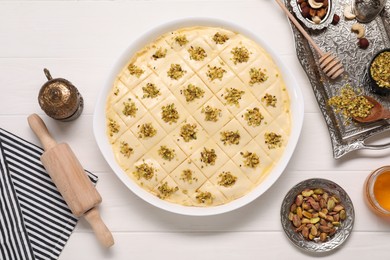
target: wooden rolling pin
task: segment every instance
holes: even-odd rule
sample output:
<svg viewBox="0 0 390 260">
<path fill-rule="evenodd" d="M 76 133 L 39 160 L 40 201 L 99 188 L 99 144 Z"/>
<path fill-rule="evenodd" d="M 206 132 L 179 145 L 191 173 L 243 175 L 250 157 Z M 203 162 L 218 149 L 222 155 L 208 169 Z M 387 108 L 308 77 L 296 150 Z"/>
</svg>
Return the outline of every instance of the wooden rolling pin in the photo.
<svg viewBox="0 0 390 260">
<path fill-rule="evenodd" d="M 62 143 L 58 144 L 51 136 L 43 120 L 37 114 L 33 114 L 28 117 L 28 122 L 30 126 L 43 145 L 45 151 L 41 157 L 41 161 L 59 191 L 74 215 L 78 217 L 84 216 L 91 226 L 102 245 L 109 247 L 114 244 L 113 236 L 101 219 L 97 206 L 101 203 L 102 199 L 100 195 L 88 177 L 83 168 L 68 144 Z"/>
</svg>

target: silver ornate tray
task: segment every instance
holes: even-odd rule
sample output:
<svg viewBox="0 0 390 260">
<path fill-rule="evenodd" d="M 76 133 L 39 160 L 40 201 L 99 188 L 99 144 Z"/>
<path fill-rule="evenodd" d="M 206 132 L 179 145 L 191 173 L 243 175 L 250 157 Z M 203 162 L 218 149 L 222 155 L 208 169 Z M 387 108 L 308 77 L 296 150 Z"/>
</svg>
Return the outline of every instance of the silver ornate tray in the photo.
<svg viewBox="0 0 390 260">
<path fill-rule="evenodd" d="M 378 17 L 369 23 L 363 24 L 366 28 L 366 38 L 370 41 L 370 45 L 367 50 L 360 49 L 357 45 L 357 35 L 351 32 L 351 27 L 357 20 L 345 21 L 343 14 L 343 9 L 346 4 L 352 5 L 352 0 L 338 0 L 334 12 L 340 16 L 340 22 L 336 26 L 330 25 L 326 28 L 322 30 L 308 30 L 315 42 L 326 52 L 331 52 L 338 56 L 342 62 L 346 71 L 346 76 L 335 80 L 328 79 L 319 68 L 318 63 L 318 55 L 296 28 L 291 24 L 296 46 L 296 52 L 299 60 L 309 79 L 321 111 L 327 124 L 330 135 L 333 148 L 333 156 L 337 159 L 350 152 L 361 149 L 372 149 L 376 150 L 390 148 L 390 143 L 378 144 L 370 144 L 366 141 L 371 137 L 376 136 L 390 128 L 390 120 L 382 120 L 374 123 L 364 124 L 353 122 L 349 124 L 343 116 L 335 113 L 327 104 L 327 100 L 331 97 L 339 94 L 340 89 L 348 83 L 355 88 L 363 91 L 363 93 L 373 96 L 386 107 L 390 109 L 390 97 L 384 97 L 373 94 L 369 91 L 369 79 L 366 73 L 369 63 L 375 54 L 382 49 L 390 47 L 390 1 L 388 1 L 384 9 Z M 290 0 L 284 0 L 286 6 L 293 14 Z"/>
<path fill-rule="evenodd" d="M 305 180 L 297 184 L 288 191 L 283 200 L 281 207 L 281 224 L 287 236 L 293 244 L 299 248 L 310 252 L 321 253 L 332 251 L 342 245 L 349 237 L 353 229 L 355 214 L 353 204 L 350 198 L 344 189 L 337 184 L 329 180 L 317 178 Z M 297 195 L 306 189 L 314 189 L 316 188 L 322 188 L 327 192 L 340 198 L 341 202 L 345 209 L 347 217 L 341 224 L 334 235 L 324 242 L 307 240 L 303 236 L 300 232 L 295 232 L 295 228 L 292 223 L 288 218 L 291 206 L 294 202 Z"/>
</svg>

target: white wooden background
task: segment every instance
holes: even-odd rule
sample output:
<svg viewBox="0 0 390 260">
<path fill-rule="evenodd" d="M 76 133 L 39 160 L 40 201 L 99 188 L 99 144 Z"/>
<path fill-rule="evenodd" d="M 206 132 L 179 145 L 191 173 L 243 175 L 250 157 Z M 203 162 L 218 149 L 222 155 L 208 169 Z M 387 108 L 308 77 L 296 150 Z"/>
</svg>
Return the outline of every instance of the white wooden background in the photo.
<svg viewBox="0 0 390 260">
<path fill-rule="evenodd" d="M 37 140 L 28 127 L 26 118 L 31 112 L 43 114 L 38 105 L 37 97 L 40 86 L 46 81 L 42 69 L 48 68 L 54 77 L 62 77 L 74 82 L 85 99 L 85 110 L 80 118 L 70 123 L 62 123 L 43 117 L 58 140 L 70 143 L 84 166 L 98 175 L 100 179 L 97 187 L 104 199 L 101 207 L 102 217 L 113 232 L 117 244 L 109 250 L 102 250 L 85 221 L 80 221 L 59 259 L 248 259 L 311 259 L 313 255 L 300 251 L 289 242 L 282 229 L 279 215 L 281 202 L 286 192 L 299 181 L 314 177 L 326 178 L 336 182 L 348 192 L 354 203 L 356 214 L 355 226 L 352 235 L 344 245 L 333 253 L 323 255 L 322 259 L 390 259 L 390 223 L 379 218 L 369 211 L 364 202 L 362 189 L 365 178 L 374 169 L 390 163 L 390 151 L 359 151 L 337 161 L 333 159 L 328 132 L 317 105 L 309 83 L 296 58 L 291 30 L 285 17 L 273 0 L 187 1 L 150 0 L 92 1 L 0 1 L 0 127 L 10 131 L 38 144 Z M 283 175 L 266 193 L 252 203 L 238 210 L 222 215 L 207 217 L 188 217 L 165 212 L 146 203 L 137 197 L 122 184 L 105 162 L 99 151 L 93 136 L 92 126 L 93 110 L 98 93 L 105 83 L 115 61 L 133 40 L 146 31 L 157 25 L 174 19 L 186 17 L 210 17 L 228 20 L 256 33 L 271 45 L 295 75 L 304 94 L 305 104 L 305 118 L 302 133 L 296 151 Z"/>
</svg>

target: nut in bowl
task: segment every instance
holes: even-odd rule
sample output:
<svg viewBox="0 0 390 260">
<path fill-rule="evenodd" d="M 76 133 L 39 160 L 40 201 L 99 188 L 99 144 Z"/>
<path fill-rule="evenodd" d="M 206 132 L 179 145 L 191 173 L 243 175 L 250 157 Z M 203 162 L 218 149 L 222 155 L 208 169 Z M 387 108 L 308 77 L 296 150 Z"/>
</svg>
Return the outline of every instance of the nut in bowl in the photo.
<svg viewBox="0 0 390 260">
<path fill-rule="evenodd" d="M 352 230 L 354 221 L 354 210 L 352 202 L 346 192 L 337 184 L 328 180 L 322 179 L 308 179 L 297 184 L 287 193 L 283 201 L 281 209 L 281 219 L 282 225 L 286 234 L 293 244 L 302 249 L 313 252 L 327 252 L 337 248 L 348 238 Z"/>
<path fill-rule="evenodd" d="M 290 4 L 297 18 L 307 27 L 311 29 L 320 30 L 325 28 L 332 23 L 335 12 L 335 1 L 331 0 L 291 0 Z"/>
<path fill-rule="evenodd" d="M 370 81 L 370 90 L 376 94 L 386 96 L 390 95 L 390 49 L 383 49 L 376 54 L 371 61 L 367 71 Z"/>
</svg>

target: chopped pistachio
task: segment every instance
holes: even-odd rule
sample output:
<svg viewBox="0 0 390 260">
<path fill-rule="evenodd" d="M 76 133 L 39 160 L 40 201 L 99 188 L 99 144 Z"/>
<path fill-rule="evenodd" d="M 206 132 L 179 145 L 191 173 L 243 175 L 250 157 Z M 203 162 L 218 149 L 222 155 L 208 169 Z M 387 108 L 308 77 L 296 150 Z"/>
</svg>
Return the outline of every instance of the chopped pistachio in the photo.
<svg viewBox="0 0 390 260">
<path fill-rule="evenodd" d="M 219 179 L 218 183 L 220 186 L 229 187 L 233 186 L 236 182 L 237 181 L 237 177 L 231 174 L 231 172 L 227 171 L 229 172 L 223 172 L 220 174 L 219 175 L 220 181 Z"/>
<path fill-rule="evenodd" d="M 198 194 L 196 196 L 197 202 L 202 204 L 206 204 L 209 205 L 213 203 L 213 195 L 209 192 L 203 192 L 197 191 Z"/>
<path fill-rule="evenodd" d="M 111 137 L 116 133 L 118 133 L 120 129 L 120 125 L 117 123 L 118 122 L 112 119 L 109 119 L 108 126 L 109 130 L 109 134 Z"/>
<path fill-rule="evenodd" d="M 225 34 L 222 34 L 218 32 L 213 36 L 213 39 L 216 44 L 220 44 L 220 45 L 224 44 L 228 39 L 229 41 L 229 37 Z"/>
<path fill-rule="evenodd" d="M 157 188 L 160 193 L 158 196 L 161 199 L 169 198 L 172 194 L 179 190 L 179 188 L 177 186 L 173 187 L 169 187 L 167 182 L 164 182 L 163 184 L 157 187 Z"/>
<path fill-rule="evenodd" d="M 156 135 L 157 134 L 157 130 L 153 127 L 152 123 L 146 123 L 139 126 L 138 137 L 143 139 L 152 137 Z"/>
<path fill-rule="evenodd" d="M 172 103 L 162 107 L 162 114 L 161 112 L 162 117 L 161 117 L 165 122 L 170 124 L 172 123 L 176 123 L 179 118 L 179 114 L 176 108 L 175 107 L 174 103 Z"/>
<path fill-rule="evenodd" d="M 174 39 L 176 43 L 177 43 L 181 46 L 182 46 L 188 43 L 189 41 L 187 39 L 186 35 L 177 35 Z"/>
<path fill-rule="evenodd" d="M 169 77 L 174 80 L 177 80 L 184 76 L 185 73 L 187 73 L 187 71 L 182 69 L 181 65 L 179 64 L 171 64 L 171 66 L 167 73 L 168 77 Z"/>
<path fill-rule="evenodd" d="M 260 111 L 258 107 L 254 107 L 253 109 L 247 109 L 247 111 L 244 115 L 244 118 L 247 122 L 248 126 L 259 126 L 264 118 Z"/>
<path fill-rule="evenodd" d="M 146 164 L 145 162 L 141 164 L 136 166 L 136 171 L 132 174 L 138 179 L 136 180 L 141 180 L 139 179 L 143 178 L 147 180 L 151 180 L 154 175 L 154 172 L 157 170 L 151 165 Z"/>
<path fill-rule="evenodd" d="M 130 64 L 128 67 L 128 68 L 130 75 L 133 75 L 137 77 L 138 79 L 144 72 L 145 71 L 135 65 L 134 64 Z"/>
<path fill-rule="evenodd" d="M 251 68 L 249 72 L 250 78 L 250 80 L 249 85 L 252 86 L 257 83 L 261 83 L 265 82 L 268 78 L 269 77 L 265 74 L 265 70 L 262 71 L 261 68 L 257 69 L 255 68 Z"/>
<path fill-rule="evenodd" d="M 247 48 L 245 47 L 234 47 L 231 52 L 233 55 L 232 59 L 234 63 L 234 64 L 248 62 L 249 58 L 249 54 L 250 54 Z"/>
<path fill-rule="evenodd" d="M 268 149 L 274 149 L 278 147 L 281 147 L 282 143 L 282 136 L 273 132 L 266 132 L 264 135 L 265 140 L 265 144 L 269 145 L 268 146 Z"/>
<path fill-rule="evenodd" d="M 204 96 L 205 91 L 199 87 L 194 85 L 190 83 L 186 88 L 185 87 L 183 93 L 185 97 L 187 102 L 190 102 L 196 99 L 200 99 L 201 98 Z"/>
<path fill-rule="evenodd" d="M 277 100 L 276 96 L 266 93 L 261 100 L 265 103 L 267 107 L 270 106 L 275 107 L 276 105 Z"/>
<path fill-rule="evenodd" d="M 171 161 L 172 160 L 173 160 L 176 155 L 175 153 L 175 149 L 171 149 L 164 145 L 159 147 L 161 148 L 158 150 L 158 154 L 165 160 Z"/>
<path fill-rule="evenodd" d="M 119 96 L 118 95 L 120 91 L 121 90 L 117 87 L 116 86 L 114 93 L 113 93 L 115 96 Z"/>
<path fill-rule="evenodd" d="M 228 72 L 227 71 L 221 67 L 216 67 L 218 66 L 211 67 L 209 64 L 208 66 L 209 70 L 208 70 L 207 74 L 206 74 L 208 78 L 212 81 L 216 80 L 214 79 L 219 79 L 221 81 L 223 77 L 224 73 Z"/>
<path fill-rule="evenodd" d="M 203 151 L 201 153 L 201 162 L 205 163 L 205 165 L 215 165 L 215 164 L 217 157 L 216 153 L 214 149 L 208 149 L 204 147 Z"/>
<path fill-rule="evenodd" d="M 122 111 L 123 115 L 133 117 L 137 116 L 136 115 L 136 111 L 137 113 L 138 109 L 133 101 L 132 102 L 130 98 L 129 97 L 128 102 L 123 102 L 123 104 L 124 106 Z"/>
<path fill-rule="evenodd" d="M 209 106 L 211 105 L 206 105 L 208 106 L 202 108 L 201 113 L 204 113 L 205 115 L 205 121 L 209 121 L 216 122 L 218 121 L 219 117 L 221 117 L 221 109 L 216 108 Z"/>
<path fill-rule="evenodd" d="M 390 51 L 386 51 L 381 53 L 374 59 L 370 68 L 370 73 L 372 77 L 376 82 L 379 87 L 390 88 Z"/>
<path fill-rule="evenodd" d="M 226 131 L 220 132 L 221 136 L 221 140 L 225 146 L 226 144 L 233 145 L 238 145 L 241 137 L 238 131 L 238 130 L 236 131 Z"/>
<path fill-rule="evenodd" d="M 124 156 L 128 158 L 134 153 L 134 149 L 132 147 L 131 148 L 127 142 L 122 141 L 120 144 L 120 153 L 124 155 Z"/>
<path fill-rule="evenodd" d="M 164 50 L 160 47 L 152 56 L 153 59 L 155 60 L 166 57 L 167 51 L 167 49 L 164 49 Z"/>
<path fill-rule="evenodd" d="M 260 161 L 259 156 L 255 153 L 250 152 L 246 151 L 245 153 L 241 152 L 240 154 L 243 156 L 244 160 L 244 166 L 252 168 L 256 168 L 259 165 Z"/>
<path fill-rule="evenodd" d="M 180 136 L 184 138 L 182 139 L 186 142 L 188 142 L 191 140 L 196 140 L 197 138 L 196 134 L 197 132 L 197 126 L 198 125 L 194 124 L 187 123 L 182 126 L 180 130 Z"/>
<path fill-rule="evenodd" d="M 183 170 L 181 175 L 180 180 L 184 180 L 182 181 L 187 182 L 192 185 L 193 181 L 197 181 L 199 180 L 195 177 L 193 177 L 193 171 L 190 169 L 186 169 L 184 170 Z"/>
<path fill-rule="evenodd" d="M 239 107 L 239 101 L 245 93 L 245 91 L 241 91 L 235 88 L 226 88 L 226 92 L 224 96 L 225 101 L 226 99 L 226 104 L 230 105 L 234 105 L 238 107 Z"/>
<path fill-rule="evenodd" d="M 144 93 L 143 98 L 155 98 L 160 95 L 161 95 L 160 91 L 154 83 L 147 83 L 146 86 L 142 87 L 143 93 Z"/>
<path fill-rule="evenodd" d="M 370 114 L 372 109 L 374 105 L 370 102 L 363 96 L 354 91 L 352 87 L 348 84 L 342 88 L 339 96 L 334 96 L 328 100 L 328 104 L 334 108 L 336 113 L 341 113 L 347 121 L 348 124 L 351 117 L 358 117 L 365 118 Z"/>
<path fill-rule="evenodd" d="M 190 59 L 197 61 L 203 61 L 207 56 L 207 54 L 205 50 L 201 47 L 195 47 L 191 46 L 188 50 L 188 51 L 190 55 Z"/>
</svg>

